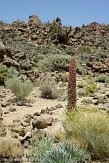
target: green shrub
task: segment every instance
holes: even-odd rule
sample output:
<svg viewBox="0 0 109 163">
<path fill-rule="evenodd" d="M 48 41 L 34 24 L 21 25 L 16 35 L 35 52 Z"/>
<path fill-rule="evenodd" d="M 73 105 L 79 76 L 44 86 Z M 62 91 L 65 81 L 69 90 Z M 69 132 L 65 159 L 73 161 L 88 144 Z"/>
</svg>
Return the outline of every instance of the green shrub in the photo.
<svg viewBox="0 0 109 163">
<path fill-rule="evenodd" d="M 67 55 L 61 54 L 57 54 L 53 55 L 51 54 L 50 56 L 50 54 L 43 59 L 44 60 L 39 60 L 38 67 L 39 71 L 47 72 L 48 71 L 52 72 L 53 71 L 60 71 L 64 70 L 64 71 L 68 70 L 68 68 L 69 62 L 71 57 Z"/>
<path fill-rule="evenodd" d="M 53 80 L 47 79 L 46 79 L 41 83 L 40 87 L 41 93 L 41 97 L 43 98 L 50 99 L 54 99 L 58 98 L 58 91 L 57 91 Z"/>
<path fill-rule="evenodd" d="M 96 79 L 97 82 L 108 83 L 109 83 L 109 76 L 104 74 L 99 74 Z"/>
<path fill-rule="evenodd" d="M 78 74 L 83 75 L 87 74 L 87 72 L 86 67 L 85 69 L 82 65 L 82 63 L 78 63 L 76 67 L 76 70 Z"/>
<path fill-rule="evenodd" d="M 11 160 L 10 162 L 13 160 L 18 159 L 20 163 L 20 160 L 23 160 L 21 159 L 23 155 L 23 150 L 22 146 L 18 140 L 13 138 L 7 137 L 3 137 L 1 138 L 0 139 L 0 160 L 5 159 L 6 157 L 7 161 Z M 5 160 L 4 162 L 6 162 Z"/>
<path fill-rule="evenodd" d="M 72 162 L 76 163 L 81 162 L 81 163 L 85 163 L 87 162 L 86 160 L 87 156 L 84 150 L 80 149 L 79 148 L 74 146 L 74 145 L 67 143 L 63 143 L 61 144 L 60 144 L 56 146 L 47 152 L 46 155 L 45 155 L 43 160 L 42 163 L 74 163 Z"/>
<path fill-rule="evenodd" d="M 87 94 L 89 94 L 93 95 L 97 90 L 97 85 L 94 81 L 93 83 L 89 83 L 85 85 L 85 90 Z"/>
<path fill-rule="evenodd" d="M 68 73 L 62 72 L 60 72 L 59 75 L 60 80 L 63 82 L 67 82 L 68 80 Z"/>
<path fill-rule="evenodd" d="M 87 92 L 82 88 L 80 88 L 77 93 L 79 97 L 81 97 L 84 96 L 82 97 L 87 96 Z"/>
<path fill-rule="evenodd" d="M 93 51 L 92 50 L 90 46 L 81 46 L 77 48 L 77 52 L 81 54 L 92 54 Z"/>
<path fill-rule="evenodd" d="M 4 65 L 0 63 L 0 84 L 4 84 L 5 80 L 10 77 L 10 74 L 7 67 Z"/>
<path fill-rule="evenodd" d="M 12 78 L 17 77 L 18 77 L 19 73 L 16 69 L 15 67 L 10 67 L 8 71 L 9 71 L 10 75 Z"/>
<path fill-rule="evenodd" d="M 11 78 L 13 79 L 8 79 L 5 84 L 6 84 L 7 88 L 8 88 L 16 95 L 17 99 L 21 101 L 25 100 L 26 97 L 30 94 L 33 89 L 33 84 L 29 81 L 22 81 L 16 78 Z"/>
<path fill-rule="evenodd" d="M 42 160 L 44 156 L 47 152 L 48 151 L 48 149 L 49 151 L 52 146 L 53 142 L 50 138 L 46 137 L 42 138 L 40 141 L 40 139 L 36 139 L 35 143 L 33 144 L 32 144 L 30 152 L 31 154 L 31 159 L 32 163 L 41 163 Z"/>
<path fill-rule="evenodd" d="M 88 104 L 92 104 L 93 102 L 93 100 L 88 98 L 86 99 L 84 99 L 80 102 L 83 103 L 84 105 Z"/>
<path fill-rule="evenodd" d="M 69 139 L 72 140 L 78 144 L 82 147 L 84 147 L 89 153 L 90 151 L 91 156 L 96 159 L 104 159 L 108 157 L 109 157 L 109 124 L 109 118 L 107 114 L 105 112 L 101 111 L 97 111 L 91 108 L 87 109 L 86 107 L 86 110 L 82 109 L 78 110 L 79 111 L 71 112 L 66 114 L 65 124 L 66 134 Z"/>
</svg>

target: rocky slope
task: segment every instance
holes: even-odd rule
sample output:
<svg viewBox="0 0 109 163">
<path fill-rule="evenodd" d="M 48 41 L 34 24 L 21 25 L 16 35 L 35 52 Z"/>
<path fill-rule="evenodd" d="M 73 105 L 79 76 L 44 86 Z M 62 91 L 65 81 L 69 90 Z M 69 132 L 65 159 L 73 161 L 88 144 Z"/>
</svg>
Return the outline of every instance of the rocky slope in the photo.
<svg viewBox="0 0 109 163">
<path fill-rule="evenodd" d="M 88 25 L 84 25 L 81 27 L 63 26 L 61 23 L 61 19 L 57 17 L 53 22 L 42 23 L 39 18 L 38 16 L 29 16 L 29 18 L 28 23 L 23 22 L 18 20 L 11 23 L 12 24 L 7 24 L 0 21 L 0 62 L 1 62 L 8 67 L 13 67 L 17 68 L 18 71 L 22 70 L 23 74 L 24 74 L 33 80 L 38 76 L 37 72 L 33 70 L 34 68 L 32 67 L 36 67 L 36 63 L 38 59 L 38 57 L 41 58 L 41 55 L 42 51 L 40 50 L 49 45 L 48 50 L 51 46 L 51 45 L 55 46 L 55 51 L 64 51 L 67 55 L 72 55 L 76 54 L 81 59 L 81 63 L 79 64 L 85 64 L 86 67 L 94 72 L 105 73 L 109 73 L 109 55 L 108 57 L 109 51 L 109 25 L 99 24 L 95 22 L 92 23 Z M 43 54 L 45 53 L 46 49 L 44 49 Z M 34 79 L 31 77 L 34 76 Z"/>
</svg>

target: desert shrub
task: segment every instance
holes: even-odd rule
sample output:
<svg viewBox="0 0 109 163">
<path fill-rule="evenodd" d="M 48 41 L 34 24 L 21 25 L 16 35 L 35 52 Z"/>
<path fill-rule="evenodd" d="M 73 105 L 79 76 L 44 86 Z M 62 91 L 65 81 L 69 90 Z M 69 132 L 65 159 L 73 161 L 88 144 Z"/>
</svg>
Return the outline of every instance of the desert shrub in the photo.
<svg viewBox="0 0 109 163">
<path fill-rule="evenodd" d="M 60 80 L 63 82 L 67 82 L 68 80 L 68 73 L 62 72 L 60 72 L 59 75 Z"/>
<path fill-rule="evenodd" d="M 10 77 L 10 74 L 7 67 L 4 65 L 0 63 L 0 84 L 4 84 L 5 80 Z"/>
<path fill-rule="evenodd" d="M 83 147 L 91 154 L 92 158 L 99 159 L 104 159 L 107 157 L 109 157 L 109 127 L 108 122 L 109 124 L 109 118 L 107 114 L 105 112 L 101 111 L 97 111 L 91 108 L 87 109 L 87 107 L 85 111 L 85 109 L 81 109 L 77 111 L 68 113 L 66 114 L 66 118 L 64 122 L 65 124 L 66 136 L 73 141 L 82 147 Z"/>
<path fill-rule="evenodd" d="M 50 151 L 51 146 L 52 148 L 53 142 L 50 138 L 46 137 L 45 137 L 43 138 L 40 140 L 41 139 L 36 139 L 36 141 L 32 144 L 30 152 L 31 154 L 31 159 L 32 163 L 41 163 L 42 160 L 44 156 L 47 152 L 49 149 Z"/>
<path fill-rule="evenodd" d="M 54 99 L 58 98 L 58 92 L 55 86 L 55 85 L 54 81 L 49 79 L 50 78 L 47 78 L 43 81 L 42 81 L 40 85 L 41 95 L 42 98 L 50 99 Z"/>
<path fill-rule="evenodd" d="M 77 87 L 79 88 L 83 88 L 85 83 L 82 81 L 81 81 L 77 83 Z"/>
<path fill-rule="evenodd" d="M 15 27 L 19 27 L 18 26 L 23 28 L 27 28 L 28 27 L 27 23 L 24 23 L 26 22 L 19 20 L 15 20 L 17 21 L 13 21 L 11 25 Z"/>
<path fill-rule="evenodd" d="M 90 46 L 81 46 L 77 48 L 77 52 L 81 54 L 91 54 L 92 52 L 92 50 Z"/>
<path fill-rule="evenodd" d="M 109 76 L 105 74 L 99 74 L 96 79 L 97 82 L 108 83 L 109 83 Z"/>
<path fill-rule="evenodd" d="M 87 74 L 87 72 L 86 68 L 85 68 L 81 65 L 83 64 L 78 62 L 76 66 L 76 70 L 78 74 L 83 75 Z"/>
<path fill-rule="evenodd" d="M 70 46 L 68 46 L 64 49 L 65 51 L 65 53 L 72 56 L 73 54 L 74 56 L 76 52 L 74 48 L 75 47 Z"/>
<path fill-rule="evenodd" d="M 92 95 L 97 91 L 97 85 L 94 81 L 93 83 L 87 83 L 85 86 L 85 90 L 87 94 Z"/>
<path fill-rule="evenodd" d="M 14 93 L 18 100 L 22 101 L 25 100 L 26 97 L 30 94 L 33 89 L 33 84 L 29 81 L 20 81 L 22 80 L 15 78 L 11 78 L 13 79 L 8 79 L 5 84 L 6 84 L 7 88 L 8 88 Z"/>
<path fill-rule="evenodd" d="M 23 149 L 19 141 L 16 139 L 8 137 L 4 137 L 0 138 L 0 160 L 6 162 L 7 159 L 7 162 L 12 162 L 13 159 L 13 163 L 15 159 L 20 161 L 20 159 L 22 163 L 22 159 L 21 159 L 23 155 Z"/>
<path fill-rule="evenodd" d="M 92 104 L 93 102 L 93 100 L 88 98 L 89 99 L 84 99 L 80 102 L 83 103 L 84 105 L 87 104 Z"/>
<path fill-rule="evenodd" d="M 87 156 L 84 150 L 80 149 L 77 147 L 71 144 L 67 143 L 64 143 L 60 144 L 56 146 L 47 152 L 47 154 L 45 155 L 43 160 L 42 163 L 74 163 L 72 162 L 76 163 L 80 162 L 82 163 L 86 163 Z"/>
<path fill-rule="evenodd" d="M 11 78 L 18 77 L 19 73 L 16 69 L 15 67 L 10 67 L 8 70 L 10 74 L 10 76 Z"/>
<path fill-rule="evenodd" d="M 86 96 L 87 96 L 87 92 L 82 88 L 80 88 L 77 93 L 79 97 Z"/>
<path fill-rule="evenodd" d="M 70 62 L 70 56 L 62 54 L 57 54 L 53 55 L 51 54 L 50 56 L 50 54 L 43 59 L 44 60 L 39 60 L 38 65 L 39 72 L 40 71 L 47 72 L 48 71 L 52 72 L 53 71 L 60 71 L 64 70 L 64 71 L 68 70 L 69 60 Z"/>
</svg>

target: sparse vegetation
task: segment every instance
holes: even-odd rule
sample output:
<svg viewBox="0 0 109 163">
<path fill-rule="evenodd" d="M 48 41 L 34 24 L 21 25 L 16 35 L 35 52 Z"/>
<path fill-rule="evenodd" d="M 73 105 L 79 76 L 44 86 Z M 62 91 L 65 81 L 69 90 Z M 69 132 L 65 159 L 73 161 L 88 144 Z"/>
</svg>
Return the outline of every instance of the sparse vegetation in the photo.
<svg viewBox="0 0 109 163">
<path fill-rule="evenodd" d="M 85 90 L 87 94 L 94 95 L 94 94 L 97 90 L 97 84 L 95 83 L 89 83 L 85 85 Z"/>
<path fill-rule="evenodd" d="M 42 81 L 40 85 L 41 95 L 42 98 L 51 99 L 55 99 L 59 97 L 58 92 L 55 86 L 54 81 L 49 78 L 46 78 L 46 79 Z"/>
<path fill-rule="evenodd" d="M 102 160 L 107 158 L 108 156 L 109 158 L 109 142 L 108 144 L 109 138 L 109 129 L 108 122 L 109 124 L 109 119 L 108 115 L 104 112 L 102 111 L 98 111 L 91 108 L 87 108 L 85 109 L 81 109 L 77 111 L 70 113 L 68 113 L 66 114 L 65 127 L 67 135 L 68 138 L 73 141 L 82 147 L 84 147 L 91 155 L 93 160 L 94 159 L 98 159 Z"/>
<path fill-rule="evenodd" d="M 5 163 L 7 159 L 7 162 L 11 162 L 17 160 L 20 162 L 22 162 L 23 150 L 23 148 L 18 140 L 13 138 L 8 137 L 4 137 L 2 138 L 1 136 L 0 141 L 0 160 L 4 161 L 2 160 L 4 160 Z"/>
<path fill-rule="evenodd" d="M 43 58 L 45 59 L 39 61 L 38 66 L 39 71 L 43 72 L 50 71 L 48 72 L 57 71 L 63 71 L 61 70 L 67 71 L 68 69 L 69 62 L 71 57 L 67 55 L 62 54 L 58 54 L 52 55 L 52 54 L 45 57 L 47 58 Z"/>
<path fill-rule="evenodd" d="M 8 88 L 14 93 L 18 100 L 22 101 L 25 100 L 26 97 L 30 94 L 33 89 L 33 84 L 29 81 L 20 81 L 22 80 L 15 78 L 11 78 L 13 79 L 8 79 L 5 84 L 6 84 L 7 88 Z"/>
<path fill-rule="evenodd" d="M 4 83 L 6 80 L 7 79 L 10 77 L 10 74 L 7 67 L 4 65 L 0 63 L 0 84 L 4 84 Z"/>
<path fill-rule="evenodd" d="M 96 79 L 97 82 L 108 83 L 109 83 L 109 76 L 105 74 L 99 74 Z"/>
</svg>

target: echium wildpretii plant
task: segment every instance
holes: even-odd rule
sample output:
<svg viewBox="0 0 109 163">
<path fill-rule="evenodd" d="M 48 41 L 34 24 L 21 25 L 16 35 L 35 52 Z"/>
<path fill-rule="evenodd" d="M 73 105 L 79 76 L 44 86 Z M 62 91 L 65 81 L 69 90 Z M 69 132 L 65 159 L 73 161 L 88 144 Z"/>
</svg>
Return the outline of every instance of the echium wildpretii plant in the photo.
<svg viewBox="0 0 109 163">
<path fill-rule="evenodd" d="M 76 62 L 75 58 L 72 58 L 72 59 L 69 66 L 69 72 L 68 87 L 68 106 L 67 107 L 69 111 L 75 110 L 74 109 L 76 106 Z"/>
</svg>

